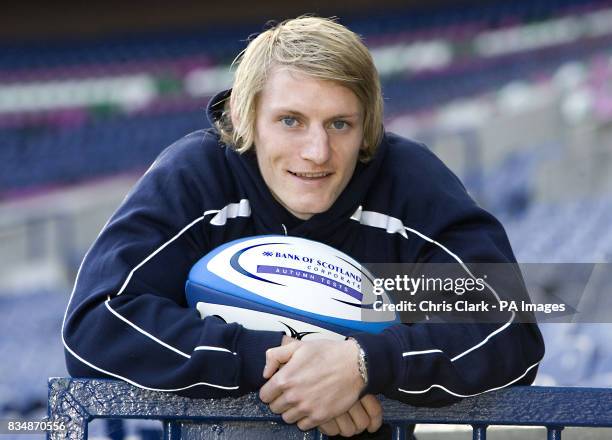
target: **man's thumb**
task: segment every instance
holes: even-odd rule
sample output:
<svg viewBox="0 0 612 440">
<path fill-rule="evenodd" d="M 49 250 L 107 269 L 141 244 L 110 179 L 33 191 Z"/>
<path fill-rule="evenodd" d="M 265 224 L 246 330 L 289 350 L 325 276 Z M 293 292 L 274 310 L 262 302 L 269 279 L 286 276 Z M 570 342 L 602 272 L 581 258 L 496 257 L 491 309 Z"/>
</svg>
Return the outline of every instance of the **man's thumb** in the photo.
<svg viewBox="0 0 612 440">
<path fill-rule="evenodd" d="M 281 365 L 287 363 L 300 344 L 296 343 L 292 343 L 283 345 L 266 350 L 266 363 L 263 372 L 263 377 L 268 379 L 279 369 Z"/>
</svg>

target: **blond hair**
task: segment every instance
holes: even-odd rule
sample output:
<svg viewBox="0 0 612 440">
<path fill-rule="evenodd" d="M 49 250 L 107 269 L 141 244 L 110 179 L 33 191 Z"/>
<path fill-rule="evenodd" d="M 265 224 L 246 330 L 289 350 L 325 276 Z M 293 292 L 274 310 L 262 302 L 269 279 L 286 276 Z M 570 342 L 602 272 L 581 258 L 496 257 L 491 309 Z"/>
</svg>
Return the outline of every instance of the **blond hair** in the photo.
<svg viewBox="0 0 612 440">
<path fill-rule="evenodd" d="M 285 66 L 316 78 L 336 82 L 354 92 L 363 107 L 364 113 L 364 145 L 359 157 L 361 161 L 366 162 L 372 158 L 383 135 L 382 117 L 383 105 L 379 77 L 370 53 L 357 34 L 331 19 L 309 16 L 302 16 L 297 18 L 284 21 L 258 35 L 237 57 L 234 62 L 237 66 L 230 101 L 225 103 L 223 115 L 216 123 L 216 127 L 220 134 L 222 141 L 242 153 L 252 148 L 254 142 L 257 99 L 265 84 L 268 74 L 273 67 Z"/>
</svg>

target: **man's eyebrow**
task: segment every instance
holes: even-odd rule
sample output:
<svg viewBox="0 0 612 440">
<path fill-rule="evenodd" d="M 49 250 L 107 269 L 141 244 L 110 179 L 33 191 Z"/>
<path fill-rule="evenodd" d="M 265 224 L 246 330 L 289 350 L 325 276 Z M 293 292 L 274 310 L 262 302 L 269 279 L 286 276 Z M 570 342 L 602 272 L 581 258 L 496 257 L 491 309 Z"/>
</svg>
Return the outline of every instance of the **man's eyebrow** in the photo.
<svg viewBox="0 0 612 440">
<path fill-rule="evenodd" d="M 355 113 L 340 113 L 332 116 L 327 119 L 356 119 L 361 117 L 360 111 Z M 305 115 L 299 111 L 288 108 L 278 108 L 273 111 L 276 113 L 282 114 L 293 115 L 297 116 L 304 117 Z"/>
<path fill-rule="evenodd" d="M 293 110 L 289 108 L 276 108 L 275 110 L 274 108 L 274 113 L 284 114 L 300 116 L 304 116 L 302 113 L 296 110 Z"/>
<path fill-rule="evenodd" d="M 331 120 L 332 119 L 357 119 L 361 117 L 361 113 L 357 112 L 358 113 L 339 114 L 332 116 Z"/>
</svg>

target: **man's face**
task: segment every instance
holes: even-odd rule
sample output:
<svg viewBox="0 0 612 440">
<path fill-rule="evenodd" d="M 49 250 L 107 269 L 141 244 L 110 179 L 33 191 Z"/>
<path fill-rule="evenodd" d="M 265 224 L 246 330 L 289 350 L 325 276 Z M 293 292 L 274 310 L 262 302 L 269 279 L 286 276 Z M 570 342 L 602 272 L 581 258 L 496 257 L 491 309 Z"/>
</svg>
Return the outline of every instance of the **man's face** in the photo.
<svg viewBox="0 0 612 440">
<path fill-rule="evenodd" d="M 257 101 L 255 132 L 255 149 L 259 168 L 264 180 L 274 197 L 289 211 L 298 218 L 305 220 L 330 208 L 347 185 L 354 171 L 363 142 L 363 109 L 356 95 L 349 89 L 337 83 L 318 79 L 286 68 L 273 68 Z"/>
</svg>

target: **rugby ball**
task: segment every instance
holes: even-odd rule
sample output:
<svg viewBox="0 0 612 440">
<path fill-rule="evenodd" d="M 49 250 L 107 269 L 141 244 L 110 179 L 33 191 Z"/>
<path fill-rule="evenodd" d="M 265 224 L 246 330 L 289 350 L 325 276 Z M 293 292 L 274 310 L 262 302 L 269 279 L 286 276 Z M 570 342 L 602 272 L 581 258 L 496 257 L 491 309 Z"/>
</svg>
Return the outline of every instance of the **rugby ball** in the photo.
<svg viewBox="0 0 612 440">
<path fill-rule="evenodd" d="M 380 304 L 390 302 L 385 292 L 374 295 L 373 290 L 373 276 L 353 258 L 327 245 L 303 238 L 288 236 L 267 235 L 244 238 L 229 242 L 215 249 L 203 257 L 192 267 L 185 287 L 188 304 L 198 310 L 202 318 L 209 316 L 218 316 L 227 323 L 236 322 L 247 328 L 258 330 L 284 331 L 288 336 L 304 340 L 321 338 L 344 339 L 345 335 L 360 331 L 377 333 L 389 326 L 400 322 L 396 312 L 381 311 Z"/>
</svg>

